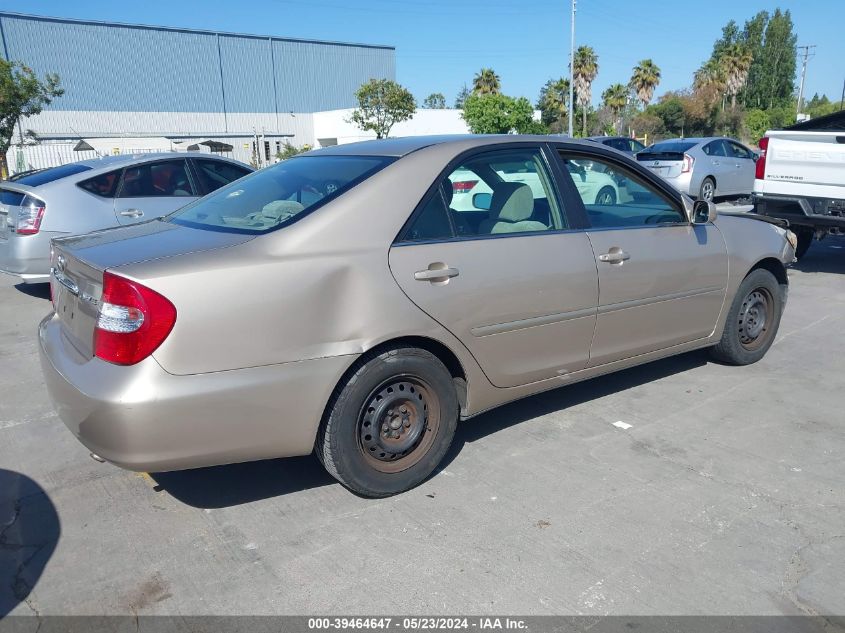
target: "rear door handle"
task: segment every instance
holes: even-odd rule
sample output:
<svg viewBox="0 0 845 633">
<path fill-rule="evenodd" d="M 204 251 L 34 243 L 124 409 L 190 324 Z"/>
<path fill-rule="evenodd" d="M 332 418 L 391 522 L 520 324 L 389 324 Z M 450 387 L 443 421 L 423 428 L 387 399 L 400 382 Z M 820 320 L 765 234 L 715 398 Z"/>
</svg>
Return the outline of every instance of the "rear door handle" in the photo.
<svg viewBox="0 0 845 633">
<path fill-rule="evenodd" d="M 599 261 L 614 264 L 619 264 L 630 259 L 630 255 L 616 246 L 607 253 L 598 256 Z"/>
<path fill-rule="evenodd" d="M 136 209 L 128 209 L 120 212 L 120 216 L 135 218 L 142 217 L 144 214 L 142 210 Z"/>
<path fill-rule="evenodd" d="M 459 270 L 455 268 L 449 267 L 439 263 L 437 264 L 431 264 L 428 269 L 415 272 L 414 279 L 420 281 L 429 281 L 433 283 L 444 282 L 459 275 Z"/>
</svg>

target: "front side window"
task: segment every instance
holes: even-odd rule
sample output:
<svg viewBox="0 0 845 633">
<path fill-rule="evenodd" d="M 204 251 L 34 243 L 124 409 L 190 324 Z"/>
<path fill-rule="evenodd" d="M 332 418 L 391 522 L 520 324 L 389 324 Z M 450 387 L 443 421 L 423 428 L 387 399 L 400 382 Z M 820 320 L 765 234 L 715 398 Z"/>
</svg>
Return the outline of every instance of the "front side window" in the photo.
<svg viewBox="0 0 845 633">
<path fill-rule="evenodd" d="M 686 223 L 687 219 L 679 207 L 653 185 L 631 171 L 598 157 L 588 157 L 562 152 L 561 157 L 594 228 L 620 228 L 673 223 Z"/>
<path fill-rule="evenodd" d="M 728 145 L 731 151 L 733 157 L 741 159 L 751 159 L 751 154 L 749 150 L 743 146 L 738 143 L 730 142 Z"/>
<path fill-rule="evenodd" d="M 176 160 L 142 164 L 128 167 L 124 170 L 123 179 L 118 194 L 118 198 L 175 197 L 188 197 L 196 195 L 187 173 L 185 160 Z"/>
<path fill-rule="evenodd" d="M 392 158 L 377 156 L 316 156 L 296 157 L 253 173 L 242 179 L 223 187 L 194 203 L 182 208 L 170 217 L 171 222 L 204 229 L 240 233 L 265 233 L 288 225 L 367 178 L 391 162 Z"/>
<path fill-rule="evenodd" d="M 205 193 L 209 193 L 246 175 L 252 172 L 249 169 L 220 160 L 206 159 L 195 159 L 193 160 L 200 186 Z"/>
<path fill-rule="evenodd" d="M 520 149 L 489 152 L 469 158 L 449 174 L 441 184 L 456 231 L 459 236 L 472 236 L 554 230 L 566 227 L 540 151 L 536 149 Z"/>
</svg>

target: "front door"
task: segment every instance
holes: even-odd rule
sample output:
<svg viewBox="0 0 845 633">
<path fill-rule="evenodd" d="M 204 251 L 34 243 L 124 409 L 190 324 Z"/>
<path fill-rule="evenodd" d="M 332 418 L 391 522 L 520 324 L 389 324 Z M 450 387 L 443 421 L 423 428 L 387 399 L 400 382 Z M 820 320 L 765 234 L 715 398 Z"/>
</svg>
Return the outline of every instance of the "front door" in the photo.
<svg viewBox="0 0 845 633">
<path fill-rule="evenodd" d="M 143 163 L 129 167 L 124 170 L 115 201 L 115 214 L 119 224 L 132 224 L 166 215 L 197 199 L 196 188 L 189 175 L 185 159 L 167 160 Z"/>
<path fill-rule="evenodd" d="M 681 206 L 654 185 L 618 164 L 606 161 L 602 172 L 614 176 L 619 185 L 619 197 L 614 203 L 596 204 L 585 198 L 584 205 L 593 228 L 588 231 L 598 271 L 600 293 L 596 329 L 588 366 L 596 366 L 706 337 L 713 332 L 725 297 L 728 274 L 726 247 L 719 230 L 712 224 L 694 225 L 689 222 Z M 564 153 L 561 158 L 567 163 L 578 160 L 578 156 Z"/>
<path fill-rule="evenodd" d="M 466 159 L 435 187 L 421 205 L 405 233 L 390 250 L 389 261 L 392 274 L 408 298 L 465 344 L 495 387 L 512 387 L 563 375 L 586 367 L 596 320 L 597 285 L 596 268 L 588 236 L 583 232 L 566 232 L 567 220 L 551 181 L 544 154 L 538 148 L 488 151 Z M 459 210 L 452 206 L 456 184 L 476 179 L 484 183 L 483 192 L 473 198 L 488 209 L 471 208 L 461 201 Z"/>
</svg>

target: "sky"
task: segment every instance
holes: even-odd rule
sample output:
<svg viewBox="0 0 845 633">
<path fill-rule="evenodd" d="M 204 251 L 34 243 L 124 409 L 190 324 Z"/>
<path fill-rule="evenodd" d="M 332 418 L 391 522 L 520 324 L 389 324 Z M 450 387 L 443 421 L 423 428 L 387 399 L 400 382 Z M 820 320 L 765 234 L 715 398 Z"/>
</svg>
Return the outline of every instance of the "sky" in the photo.
<svg viewBox="0 0 845 633">
<path fill-rule="evenodd" d="M 2 10 L 43 15 L 234 32 L 391 45 L 396 47 L 397 81 L 411 90 L 419 102 L 432 92 L 442 92 L 450 105 L 463 84 L 471 85 L 474 74 L 482 67 L 491 67 L 500 75 L 503 93 L 527 97 L 534 103 L 543 84 L 550 78 L 567 75 L 570 34 L 570 0 L 251 0 L 247 2 L 210 2 L 206 0 L 145 0 L 141 2 L 115 2 L 111 0 L 3 0 Z M 808 64 L 805 92 L 808 98 L 817 92 L 839 100 L 845 78 L 845 39 L 842 34 L 845 0 L 614 0 L 577 0 L 576 45 L 590 44 L 598 54 L 599 72 L 593 86 L 593 100 L 597 103 L 603 90 L 613 83 L 628 83 L 633 66 L 641 59 L 652 58 L 663 72 L 656 94 L 689 86 L 695 69 L 708 57 L 723 25 L 733 18 L 741 25 L 759 10 L 790 9 L 800 45 L 816 44 L 815 55 Z"/>
</svg>

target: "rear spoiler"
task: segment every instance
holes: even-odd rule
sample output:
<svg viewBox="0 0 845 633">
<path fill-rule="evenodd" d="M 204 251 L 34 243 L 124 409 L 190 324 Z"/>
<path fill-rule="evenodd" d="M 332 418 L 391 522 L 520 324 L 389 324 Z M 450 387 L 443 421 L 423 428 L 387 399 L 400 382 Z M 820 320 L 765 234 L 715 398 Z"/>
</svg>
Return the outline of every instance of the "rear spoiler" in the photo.
<svg viewBox="0 0 845 633">
<path fill-rule="evenodd" d="M 786 229 L 790 226 L 789 220 L 759 214 L 754 212 L 726 211 L 719 209 L 718 211 L 718 215 L 725 215 L 735 217 L 741 217 L 766 222 L 780 227 Z"/>
</svg>

